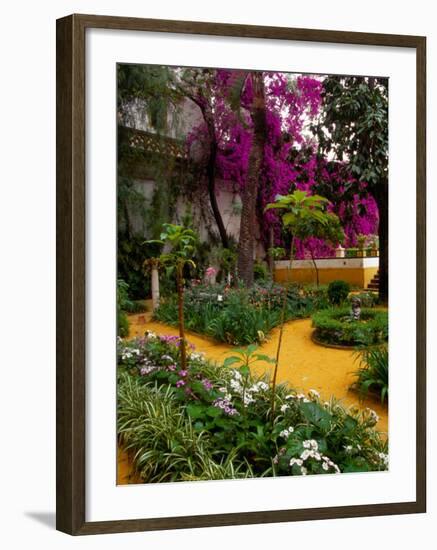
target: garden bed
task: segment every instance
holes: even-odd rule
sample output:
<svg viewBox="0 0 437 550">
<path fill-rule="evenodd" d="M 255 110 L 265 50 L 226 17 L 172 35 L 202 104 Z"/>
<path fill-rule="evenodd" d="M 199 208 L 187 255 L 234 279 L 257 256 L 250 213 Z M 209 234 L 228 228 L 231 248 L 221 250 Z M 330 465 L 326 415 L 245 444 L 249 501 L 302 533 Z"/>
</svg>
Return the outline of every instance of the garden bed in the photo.
<svg viewBox="0 0 437 550">
<path fill-rule="evenodd" d="M 346 409 L 333 399 L 324 403 L 313 390 L 305 395 L 297 393 L 287 385 L 279 385 L 274 395 L 268 379 L 254 377 L 246 366 L 269 359 L 257 354 L 256 345 L 236 353 L 220 365 L 211 364 L 191 348 L 186 372 L 180 369 L 179 338 L 172 336 L 158 336 L 150 332 L 145 338 L 119 343 L 118 354 L 118 433 L 124 447 L 135 455 L 135 467 L 144 482 L 152 482 L 314 474 L 387 470 L 387 442 L 374 428 L 378 418 L 371 410 Z M 272 418 L 272 398 L 275 412 Z"/>
<path fill-rule="evenodd" d="M 308 317 L 315 311 L 328 306 L 326 287 L 291 285 L 286 289 L 278 284 L 267 284 L 263 286 L 257 285 L 250 289 L 240 288 L 228 288 L 223 285 L 193 287 L 185 291 L 184 317 L 186 329 L 195 333 L 206 335 L 216 340 L 234 345 L 244 345 L 263 342 L 273 328 L 280 324 L 284 292 L 287 292 L 287 301 L 284 320 L 289 320 Z M 154 319 L 176 327 L 178 322 L 177 296 L 171 296 L 163 301 L 154 314 Z"/>
<path fill-rule="evenodd" d="M 352 318 L 351 312 L 350 308 L 340 307 L 319 311 L 312 316 L 313 327 L 315 328 L 313 335 L 314 342 L 324 345 L 332 345 L 351 348 L 359 346 L 368 346 L 382 343 L 387 341 L 388 337 L 388 313 L 385 311 L 365 308 L 361 312 L 361 319 L 357 321 Z"/>
</svg>

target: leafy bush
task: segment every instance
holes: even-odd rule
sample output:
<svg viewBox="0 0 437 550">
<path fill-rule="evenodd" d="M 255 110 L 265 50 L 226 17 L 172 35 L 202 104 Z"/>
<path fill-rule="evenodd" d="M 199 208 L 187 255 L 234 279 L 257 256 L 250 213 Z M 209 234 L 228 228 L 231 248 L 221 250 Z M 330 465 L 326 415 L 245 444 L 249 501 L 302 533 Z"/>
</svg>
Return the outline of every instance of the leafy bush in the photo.
<svg viewBox="0 0 437 550">
<path fill-rule="evenodd" d="M 268 268 L 265 263 L 261 262 L 256 262 L 254 265 L 254 277 L 255 281 L 266 281 L 270 278 L 270 274 Z"/>
<path fill-rule="evenodd" d="M 332 305 L 341 305 L 347 298 L 350 291 L 350 286 L 347 282 L 340 280 L 336 280 L 329 283 L 327 293 L 328 291 L 328 297 Z"/>
<path fill-rule="evenodd" d="M 117 334 L 122 337 L 128 336 L 129 330 L 129 324 L 127 316 L 126 311 L 133 307 L 133 302 L 129 299 L 128 292 L 129 286 L 123 279 L 118 279 L 117 282 Z"/>
<path fill-rule="evenodd" d="M 312 316 L 313 325 L 315 328 L 315 338 L 322 343 L 351 346 L 366 346 L 383 343 L 388 340 L 388 313 L 385 311 L 381 311 L 369 309 L 362 309 L 360 322 L 353 320 L 349 308 L 337 308 L 319 311 Z"/>
<path fill-rule="evenodd" d="M 326 289 L 322 287 L 318 288 L 311 286 L 307 288 L 299 285 L 290 285 L 286 290 L 283 286 L 272 283 L 267 283 L 262 286 L 258 284 L 249 289 L 243 288 L 232 289 L 223 285 L 205 286 L 199 285 L 186 290 L 185 295 L 184 313 L 186 329 L 205 334 L 217 340 L 237 345 L 244 345 L 263 341 L 271 330 L 280 323 L 281 311 L 285 291 L 287 295 L 286 319 L 292 319 L 306 317 L 319 308 L 326 308 L 328 304 Z M 157 320 L 173 325 L 177 325 L 177 301 L 175 296 L 162 300 L 154 315 Z"/>
<path fill-rule="evenodd" d="M 359 353 L 360 367 L 356 372 L 357 378 L 356 386 L 360 392 L 361 396 L 365 398 L 371 390 L 378 392 L 383 404 L 388 395 L 389 374 L 388 355 L 389 357 L 387 345 L 382 345 L 364 350 Z"/>
<path fill-rule="evenodd" d="M 186 371 L 180 369 L 179 337 L 148 334 L 143 338 L 128 342 L 118 341 L 118 432 L 122 445 L 134 453 L 136 467 L 145 482 L 220 479 L 248 477 L 297 475 L 386 470 L 388 461 L 386 442 L 374 428 L 378 418 L 372 410 L 346 409 L 333 399 L 323 404 L 313 389 L 307 395 L 299 394 L 285 385 L 279 385 L 274 397 L 276 414 L 271 418 L 272 390 L 266 379 L 254 377 L 247 366 L 256 361 L 272 361 L 267 357 L 258 355 L 255 345 L 235 352 L 237 356 L 246 357 L 247 361 L 230 357 L 221 365 L 210 364 L 202 355 L 191 350 Z"/>
<path fill-rule="evenodd" d="M 118 278 L 124 280 L 128 285 L 130 297 L 133 299 L 143 299 L 150 294 L 150 276 L 144 273 L 143 267 L 143 263 L 147 256 L 146 253 L 147 251 L 144 245 L 144 236 L 140 235 L 134 235 L 127 238 L 119 233 L 118 239 L 117 252 L 117 260 Z"/>
</svg>

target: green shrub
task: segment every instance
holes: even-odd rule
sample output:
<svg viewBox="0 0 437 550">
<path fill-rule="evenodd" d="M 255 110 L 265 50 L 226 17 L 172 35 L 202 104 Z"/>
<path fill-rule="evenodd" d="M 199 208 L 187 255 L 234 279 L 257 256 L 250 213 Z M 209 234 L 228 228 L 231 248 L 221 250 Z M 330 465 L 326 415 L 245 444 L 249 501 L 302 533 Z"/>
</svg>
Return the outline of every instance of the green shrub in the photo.
<svg viewBox="0 0 437 550">
<path fill-rule="evenodd" d="M 257 281 L 266 281 L 270 278 L 270 274 L 268 268 L 265 263 L 261 262 L 256 262 L 254 265 L 254 280 Z"/>
<path fill-rule="evenodd" d="M 134 306 L 128 295 L 129 286 L 123 279 L 117 279 L 117 332 L 118 336 L 122 337 L 126 337 L 129 332 L 129 324 L 127 316 L 125 312 Z"/>
<path fill-rule="evenodd" d="M 118 235 L 117 256 L 117 262 L 118 278 L 123 280 L 128 284 L 129 294 L 132 299 L 143 299 L 150 294 L 150 274 L 144 274 L 143 263 L 147 256 L 147 251 L 144 245 L 144 236 L 140 235 L 132 235 L 128 238 L 121 234 Z"/>
<path fill-rule="evenodd" d="M 350 291 L 350 286 L 347 282 L 340 280 L 336 280 L 329 283 L 327 292 L 329 300 L 332 305 L 341 305 L 347 298 Z"/>
<path fill-rule="evenodd" d="M 240 362 L 234 357 L 228 357 L 222 365 L 211 364 L 192 349 L 186 371 L 180 371 L 180 354 L 177 337 L 147 333 L 145 338 L 118 343 L 117 428 L 121 443 L 134 453 L 136 467 L 145 482 L 221 479 L 244 477 L 279 476 L 387 470 L 387 443 L 374 428 L 378 417 L 370 410 L 346 409 L 333 399 L 329 402 L 321 402 L 313 389 L 305 397 L 284 384 L 277 386 L 275 397 L 275 418 L 271 418 L 272 389 L 267 379 L 253 376 L 245 361 Z M 236 355 L 248 354 L 249 362 L 271 360 L 257 354 L 255 345 L 245 350 L 235 350 Z"/>
<path fill-rule="evenodd" d="M 317 288 L 313 286 L 291 285 L 286 289 L 282 286 L 269 282 L 263 285 L 257 284 L 249 289 L 243 288 L 229 289 L 223 285 L 205 286 L 199 285 L 185 291 L 184 313 L 186 329 L 207 335 L 217 340 L 235 345 L 243 345 L 262 342 L 271 330 L 280 323 L 281 311 L 284 295 L 287 291 L 287 301 L 286 316 L 287 320 L 307 317 L 319 308 L 325 308 L 329 305 L 325 287 Z M 154 313 L 154 319 L 175 326 L 178 322 L 177 303 L 175 295 L 161 301 L 160 305 Z M 219 295 L 223 301 L 218 300 Z"/>
<path fill-rule="evenodd" d="M 123 338 L 127 337 L 129 333 L 129 322 L 127 316 L 125 312 L 119 312 L 117 315 L 117 335 Z"/>
<path fill-rule="evenodd" d="M 385 311 L 381 311 L 369 309 L 362 309 L 360 322 L 352 319 L 350 308 L 334 308 L 320 311 L 314 314 L 312 318 L 316 339 L 323 343 L 350 346 L 366 346 L 383 343 L 388 340 L 388 313 Z"/>
<path fill-rule="evenodd" d="M 364 399 L 371 390 L 378 392 L 382 403 L 388 398 L 389 380 L 389 359 L 388 346 L 384 343 L 383 345 L 369 348 L 360 352 L 359 355 L 360 366 L 356 373 L 357 379 L 356 386 Z"/>
</svg>

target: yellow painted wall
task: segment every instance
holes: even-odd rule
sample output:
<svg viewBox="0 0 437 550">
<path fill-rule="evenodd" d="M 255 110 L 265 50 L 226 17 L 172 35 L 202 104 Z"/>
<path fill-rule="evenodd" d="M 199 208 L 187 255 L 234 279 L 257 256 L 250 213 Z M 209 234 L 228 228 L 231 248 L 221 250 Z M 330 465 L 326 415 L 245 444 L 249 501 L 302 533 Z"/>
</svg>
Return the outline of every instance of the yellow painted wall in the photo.
<svg viewBox="0 0 437 550">
<path fill-rule="evenodd" d="M 334 280 L 343 280 L 355 286 L 362 288 L 366 288 L 378 271 L 377 267 L 356 268 L 348 267 L 340 268 L 319 268 L 319 280 L 321 284 L 329 283 Z M 287 281 L 287 276 L 289 277 L 289 282 L 316 283 L 316 273 L 314 268 L 293 268 L 291 272 L 291 276 L 287 274 L 288 269 L 275 269 L 275 282 L 283 282 Z"/>
</svg>

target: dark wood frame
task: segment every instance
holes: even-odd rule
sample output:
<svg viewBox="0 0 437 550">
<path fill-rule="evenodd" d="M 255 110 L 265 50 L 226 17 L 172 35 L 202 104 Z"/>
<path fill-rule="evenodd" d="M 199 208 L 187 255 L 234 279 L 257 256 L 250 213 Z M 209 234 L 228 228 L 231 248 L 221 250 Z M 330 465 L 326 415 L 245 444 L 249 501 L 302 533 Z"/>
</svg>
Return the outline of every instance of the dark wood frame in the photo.
<svg viewBox="0 0 437 550">
<path fill-rule="evenodd" d="M 57 21 L 57 233 L 57 462 L 57 529 L 73 535 L 280 522 L 426 512 L 426 238 L 425 234 L 426 212 L 426 37 L 414 36 L 271 27 L 86 15 L 71 15 Z M 411 502 L 222 514 L 96 522 L 85 522 L 85 245 L 85 32 L 87 28 L 98 28 L 289 40 L 411 48 L 416 50 L 417 114 L 417 322 L 417 396 L 416 500 Z"/>
</svg>

